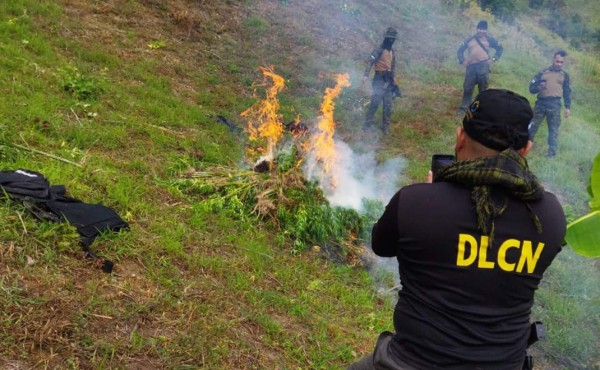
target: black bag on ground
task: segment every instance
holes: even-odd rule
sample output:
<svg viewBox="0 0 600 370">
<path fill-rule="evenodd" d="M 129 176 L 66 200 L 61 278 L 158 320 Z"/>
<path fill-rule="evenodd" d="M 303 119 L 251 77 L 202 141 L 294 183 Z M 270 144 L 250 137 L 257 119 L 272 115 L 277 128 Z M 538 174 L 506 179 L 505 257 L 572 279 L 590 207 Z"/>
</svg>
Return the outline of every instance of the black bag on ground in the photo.
<svg viewBox="0 0 600 370">
<path fill-rule="evenodd" d="M 32 171 L 20 169 L 15 171 L 0 171 L 0 194 L 7 194 L 11 199 L 20 200 L 28 211 L 41 220 L 57 222 L 65 220 L 76 228 L 81 237 L 80 242 L 87 258 L 98 259 L 102 270 L 106 272 L 111 272 L 114 264 L 109 260 L 103 259 L 94 254 L 90 249 L 91 243 L 103 232 L 125 230 L 130 226 L 113 210 L 100 204 L 86 204 L 77 199 L 66 196 L 66 190 L 64 186 L 60 185 L 51 186 L 42 174 Z"/>
<path fill-rule="evenodd" d="M 55 214 L 63 217 L 71 224 L 75 226 L 82 239 L 81 241 L 84 246 L 90 246 L 98 235 L 107 231 L 117 231 L 128 228 L 128 224 L 113 210 L 100 204 L 86 204 L 76 199 L 67 197 L 63 195 L 55 199 L 46 202 L 46 206 Z"/>
<path fill-rule="evenodd" d="M 14 171 L 0 171 L 0 187 L 2 191 L 8 193 L 11 198 L 18 199 L 22 199 L 25 197 L 29 197 L 41 200 L 50 200 L 50 185 L 44 176 L 37 172 L 20 169 Z"/>
</svg>

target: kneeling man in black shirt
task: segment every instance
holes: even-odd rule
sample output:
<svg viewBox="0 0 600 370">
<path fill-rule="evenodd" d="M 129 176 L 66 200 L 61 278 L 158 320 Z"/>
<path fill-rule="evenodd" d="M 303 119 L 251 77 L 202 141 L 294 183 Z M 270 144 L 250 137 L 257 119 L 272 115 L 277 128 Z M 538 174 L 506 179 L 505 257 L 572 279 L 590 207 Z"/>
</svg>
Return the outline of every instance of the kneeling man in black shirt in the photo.
<svg viewBox="0 0 600 370">
<path fill-rule="evenodd" d="M 380 335 L 373 354 L 352 365 L 348 369 L 475 369 L 520 370 L 523 366 L 530 329 L 529 319 L 535 292 L 545 271 L 561 249 L 566 231 L 566 222 L 562 208 L 554 195 L 546 191 L 530 170 L 524 157 L 531 148 L 527 128 L 532 118 L 532 109 L 527 99 L 511 91 L 496 89 L 482 91 L 468 108 L 461 127 L 457 128 L 456 161 L 441 170 L 433 182 L 406 186 L 396 193 L 373 228 L 372 247 L 376 255 L 397 258 L 402 286 L 394 313 L 395 333 L 385 332 Z"/>
</svg>

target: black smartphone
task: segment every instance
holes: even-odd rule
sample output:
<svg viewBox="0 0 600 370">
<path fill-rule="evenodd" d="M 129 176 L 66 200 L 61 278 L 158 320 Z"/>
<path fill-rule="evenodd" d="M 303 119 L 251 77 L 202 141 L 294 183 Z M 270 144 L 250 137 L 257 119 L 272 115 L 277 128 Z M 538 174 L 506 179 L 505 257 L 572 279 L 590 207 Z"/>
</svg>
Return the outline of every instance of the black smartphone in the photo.
<svg viewBox="0 0 600 370">
<path fill-rule="evenodd" d="M 434 154 L 432 157 L 431 169 L 433 176 L 434 181 L 436 177 L 440 170 L 445 167 L 454 162 L 455 159 L 453 155 L 439 154 Z"/>
</svg>

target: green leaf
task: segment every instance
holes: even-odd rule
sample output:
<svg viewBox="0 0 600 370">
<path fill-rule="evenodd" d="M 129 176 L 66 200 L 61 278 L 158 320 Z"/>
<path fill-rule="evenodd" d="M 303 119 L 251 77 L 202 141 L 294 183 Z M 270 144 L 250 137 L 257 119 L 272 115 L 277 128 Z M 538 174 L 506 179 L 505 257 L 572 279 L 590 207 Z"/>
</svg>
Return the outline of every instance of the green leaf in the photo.
<svg viewBox="0 0 600 370">
<path fill-rule="evenodd" d="M 566 240 L 568 245 L 577 253 L 586 257 L 600 257 L 600 211 L 595 211 L 583 217 L 582 217 L 568 225 L 567 228 Z"/>
<path fill-rule="evenodd" d="M 590 190 L 592 198 L 590 203 L 590 207 L 594 210 L 600 210 L 600 152 L 596 157 L 593 164 L 592 168 L 592 172 L 590 176 Z"/>
<path fill-rule="evenodd" d="M 592 211 L 596 210 L 600 210 L 600 196 L 590 199 L 589 206 Z"/>
</svg>

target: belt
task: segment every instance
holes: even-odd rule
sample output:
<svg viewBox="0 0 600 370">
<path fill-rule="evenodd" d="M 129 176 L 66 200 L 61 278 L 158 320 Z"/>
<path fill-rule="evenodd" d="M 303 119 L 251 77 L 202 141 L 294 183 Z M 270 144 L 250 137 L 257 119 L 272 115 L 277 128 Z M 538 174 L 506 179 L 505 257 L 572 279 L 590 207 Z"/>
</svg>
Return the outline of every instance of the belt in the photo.
<svg viewBox="0 0 600 370">
<path fill-rule="evenodd" d="M 483 63 L 485 63 L 489 62 L 489 59 L 480 61 L 473 62 L 468 64 L 468 66 L 475 65 Z"/>
<path fill-rule="evenodd" d="M 560 104 L 561 97 L 556 97 L 552 96 L 542 97 L 538 96 L 537 100 L 545 102 L 559 102 Z"/>
</svg>

